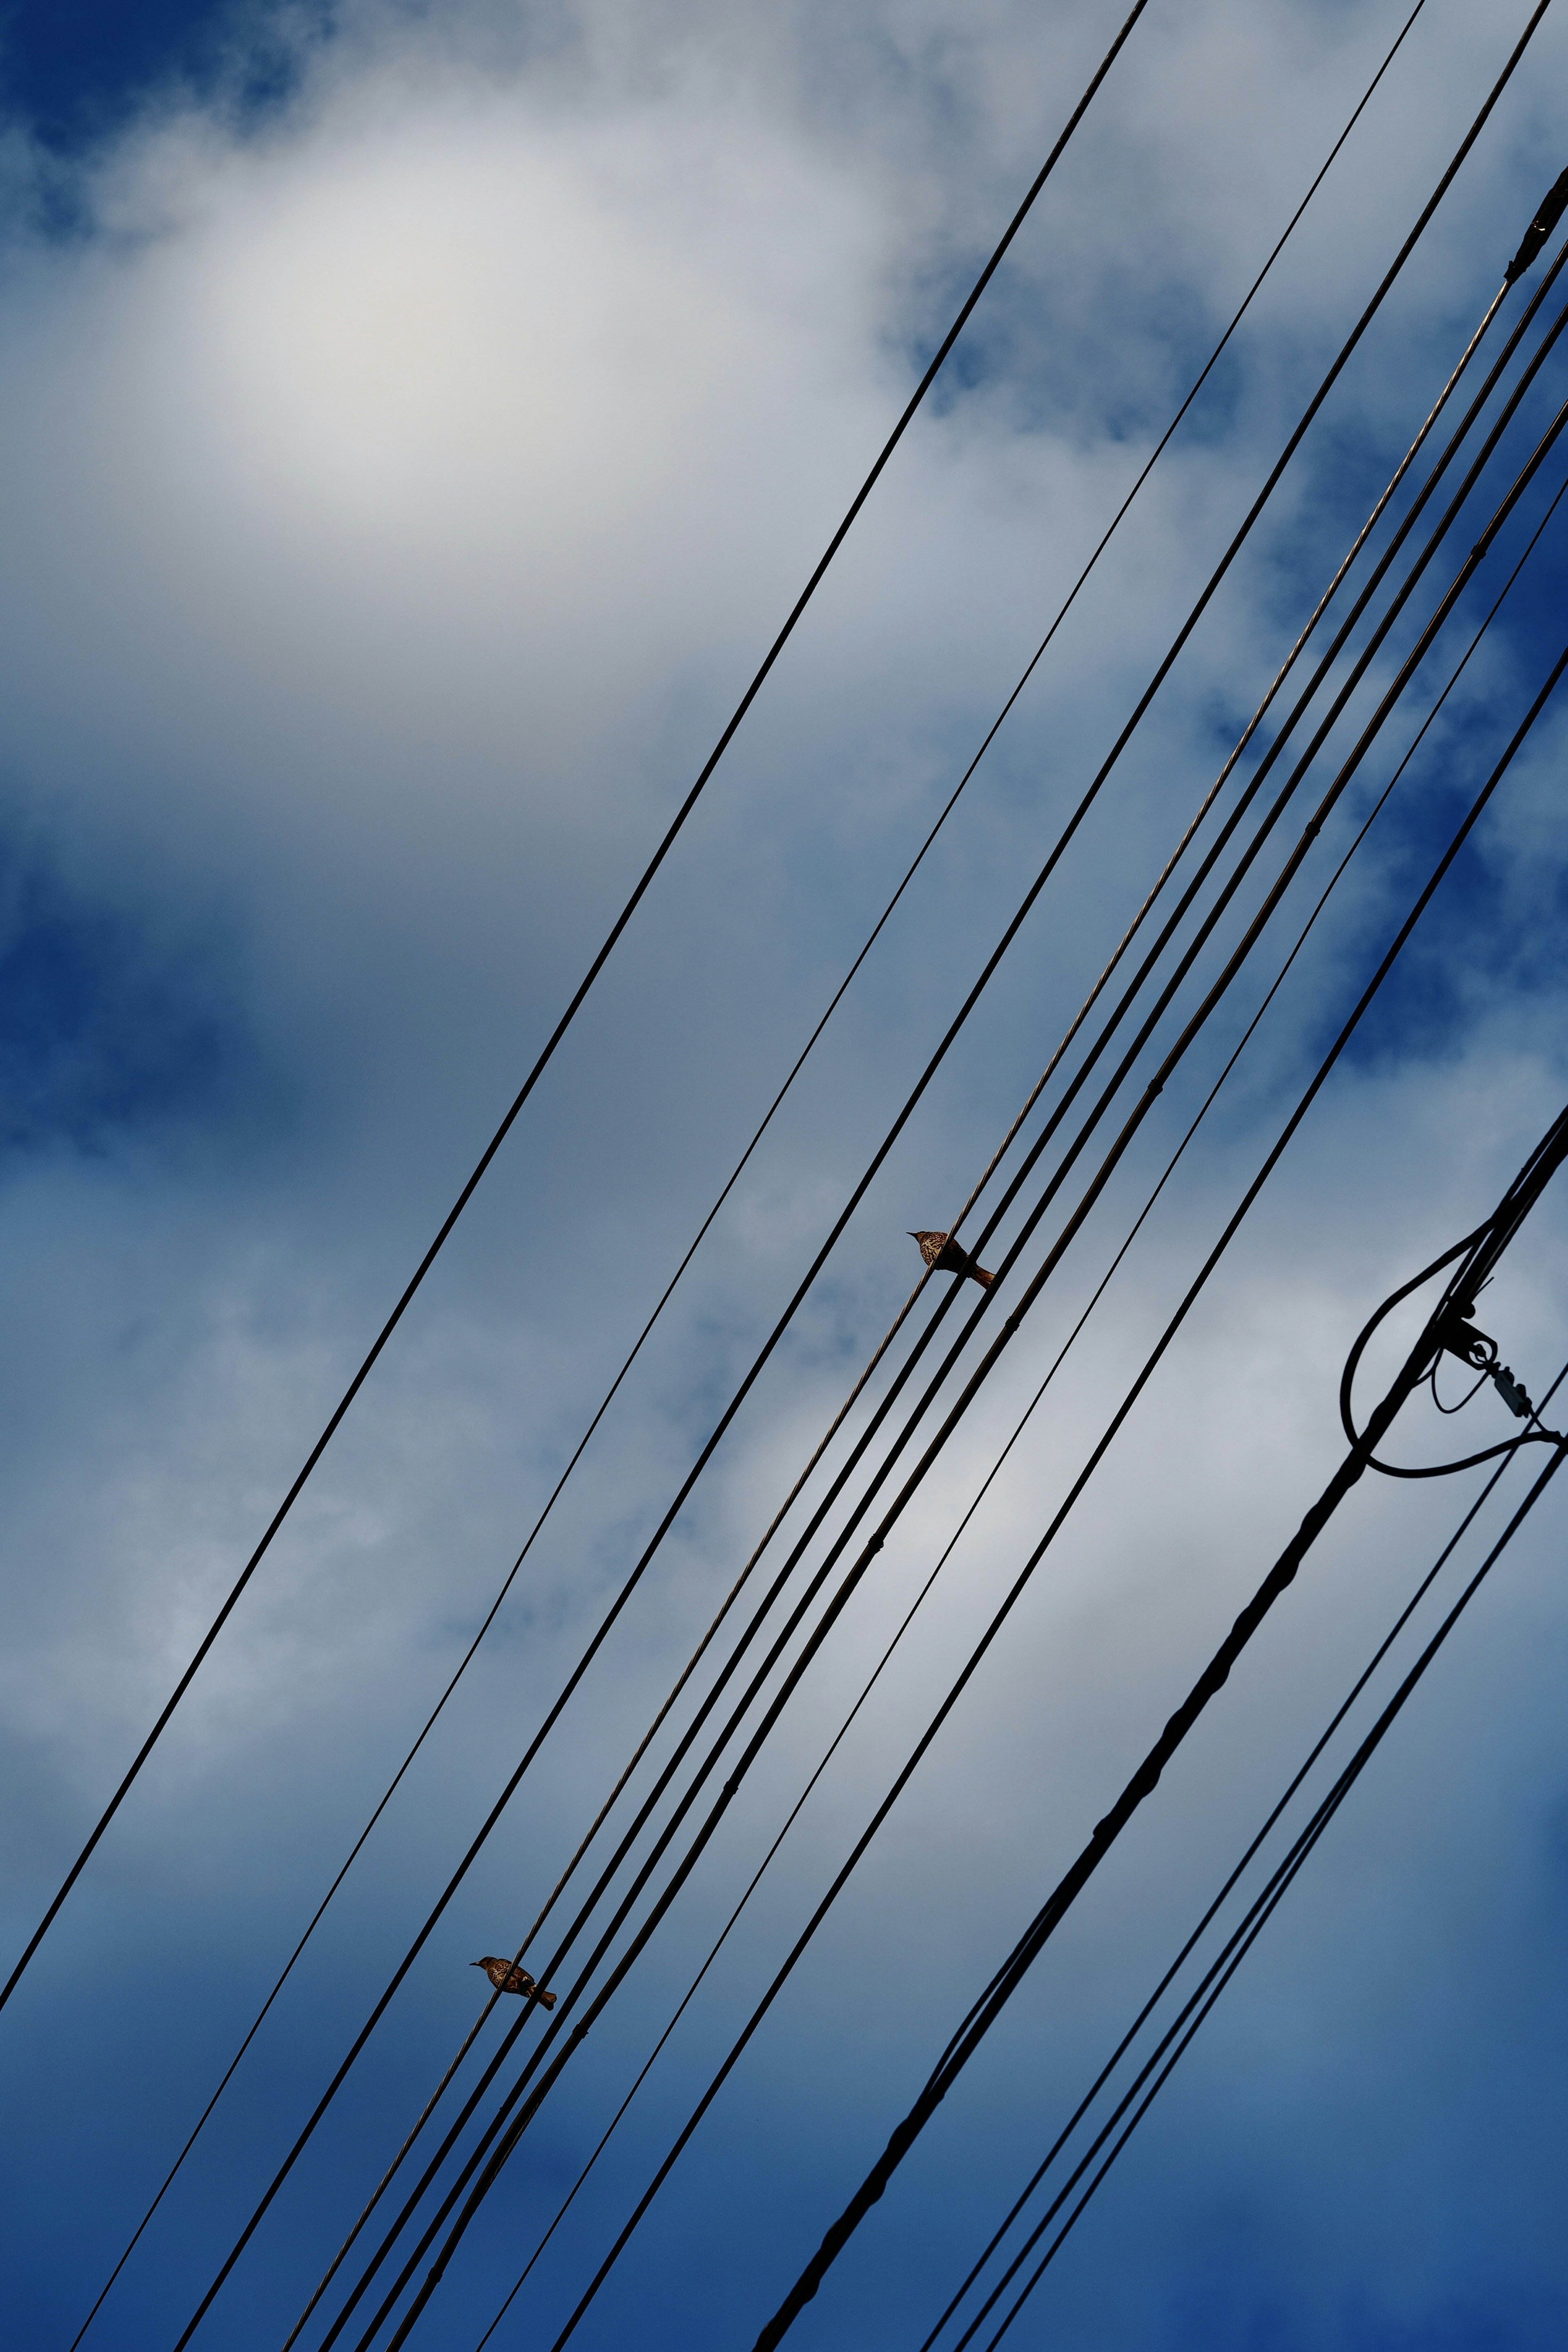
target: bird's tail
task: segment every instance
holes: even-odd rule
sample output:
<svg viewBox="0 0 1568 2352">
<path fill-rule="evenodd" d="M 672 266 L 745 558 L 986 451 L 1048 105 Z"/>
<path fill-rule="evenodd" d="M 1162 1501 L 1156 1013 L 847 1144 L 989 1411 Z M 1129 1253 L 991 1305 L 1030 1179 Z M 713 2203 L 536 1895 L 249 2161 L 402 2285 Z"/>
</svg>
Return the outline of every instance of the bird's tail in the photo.
<svg viewBox="0 0 1568 2352">
<path fill-rule="evenodd" d="M 988 1288 L 995 1279 L 994 1274 L 972 1264 L 968 1270 L 980 1286 Z"/>
</svg>

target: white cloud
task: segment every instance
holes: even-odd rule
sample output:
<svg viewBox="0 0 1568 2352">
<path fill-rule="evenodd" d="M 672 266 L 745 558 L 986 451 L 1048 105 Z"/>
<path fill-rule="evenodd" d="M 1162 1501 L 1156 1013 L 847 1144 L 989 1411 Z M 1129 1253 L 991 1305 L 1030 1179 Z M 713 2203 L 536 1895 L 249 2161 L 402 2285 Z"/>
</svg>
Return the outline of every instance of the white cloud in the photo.
<svg viewBox="0 0 1568 2352">
<path fill-rule="evenodd" d="M 30 1811 L 25 1918 L 250 1546 L 853 489 L 964 284 L 1106 35 L 1103 11 L 926 5 L 818 11 L 360 8 L 331 44 L 299 37 L 298 88 L 265 119 L 193 97 L 151 110 L 81 166 L 82 236 L 18 232 L 4 286 L 1 497 L 8 517 L 1 687 L 19 849 L 155 938 L 200 940 L 214 993 L 233 992 L 256 1073 L 252 1097 L 151 1122 L 86 1158 L 63 1143 L 12 1164 L 3 1199 L 14 1339 L 7 1715 Z M 390 1771 L 672 1265 L 984 726 L 1392 37 L 1400 12 L 1299 6 L 1150 13 L 976 326 L 988 372 L 921 420 L 445 1263 L 222 1644 L 77 1915 L 162 1967 L 160 1906 L 244 1960 L 226 2032 Z M 758 2055 L 783 2171 L 812 2143 L 810 2102 L 864 2059 L 864 2111 L 883 2121 L 1312 1492 L 1336 1444 L 1332 1398 L 1347 1336 L 1370 1304 L 1495 1193 L 1553 1104 L 1560 981 L 1470 974 L 1441 1055 L 1347 1074 L 1305 1135 L 1189 1340 L 1043 1576 L 809 1979 L 788 2032 Z M 291 2013 L 290 2098 L 486 1802 L 939 1032 L 1496 68 L 1501 37 L 1482 14 L 1433 0 L 1188 440 L 1172 450 L 633 1378 L 519 1586 L 517 1605 L 327 1938 L 307 2006 Z M 905 1229 L 960 1198 L 1218 763 L 1216 711 L 1250 707 L 1337 550 L 1367 479 L 1404 445 L 1555 163 L 1563 37 L 1551 24 L 1332 415 L 591 1686 L 477 1876 L 451 1936 L 500 1933 L 560 1856 L 913 1275 Z M 1001 1591 L 1281 1118 L 1337 1006 L 1432 851 L 1407 834 L 1270 1019 L 1244 1104 L 1196 1155 L 934 1597 L 721 1982 L 738 2012 Z M 1411 1573 L 1452 1499 L 1372 1496 L 1038 1998 L 1015 2048 L 1066 2091 L 1249 1825 Z M 1331 1926 L 1361 1895 L 1380 1832 L 1347 1836 L 1299 1893 L 1311 1965 L 1286 1969 L 1294 2023 L 1275 2039 L 1239 1994 L 1261 2079 L 1202 2075 L 1203 2162 L 1166 2147 L 1143 2211 L 1213 2211 L 1260 2116 L 1297 2099 L 1322 2153 L 1305 2045 L 1363 2035 L 1370 2053 L 1386 1990 L 1336 1973 Z M 670 1948 L 694 1948 L 1009 1425 L 995 1401 L 847 1617 Z M 1554 884 L 1555 733 L 1522 764 L 1489 853 L 1505 911 L 1536 926 Z M 1496 1825 L 1483 1814 L 1396 1869 L 1389 1948 L 1412 1952 L 1434 1883 L 1462 1876 Z M 1507 1288 L 1508 1349 L 1535 1364 L 1559 1347 L 1557 1244 Z M 1113 1244 L 1085 1244 L 1003 1383 L 1010 1403 L 1036 1378 Z M 922 2192 L 864 2259 L 910 2230 L 956 2270 L 988 2209 Z M 446 1941 L 416 1983 L 413 2074 L 453 2037 Z M 1364 1817 L 1403 1822 L 1442 1764 L 1429 1743 L 1390 1761 Z M 1511 713 L 1540 674 L 1522 644 L 1460 706 L 1462 730 Z M 386 2057 L 355 2111 L 367 2165 L 402 2113 L 404 2057 Z M 1033 2075 L 995 2069 L 1008 2164 L 1040 2136 Z M 1500 1673 L 1515 1637 L 1561 1644 L 1533 1581 L 1490 1637 Z M 1520 1769 L 1547 1775 L 1539 1675 L 1520 1704 Z M 1295 2174 L 1282 2160 L 1250 2243 L 1283 2246 Z M 309 2269 L 314 2218 L 266 2256 L 269 2282 Z M 620 2190 L 593 2210 L 596 2254 L 657 2134 L 645 2130 Z M 1497 1964 L 1478 1930 L 1447 1948 L 1453 1983 Z M 1376 2275 L 1397 2233 L 1367 2229 L 1344 2277 Z M 816 2178 L 768 2263 L 826 2219 Z M 68 1995 L 68 1941 L 39 1976 L 37 2016 Z M 1482 1738 L 1479 1702 L 1449 1694 L 1456 1745 Z M 1124 2309 L 1118 2342 L 1178 2341 Z M 151 2018 L 181 1997 L 177 1979 L 139 1987 Z M 613 2031 L 639 2056 L 655 2002 Z"/>
</svg>

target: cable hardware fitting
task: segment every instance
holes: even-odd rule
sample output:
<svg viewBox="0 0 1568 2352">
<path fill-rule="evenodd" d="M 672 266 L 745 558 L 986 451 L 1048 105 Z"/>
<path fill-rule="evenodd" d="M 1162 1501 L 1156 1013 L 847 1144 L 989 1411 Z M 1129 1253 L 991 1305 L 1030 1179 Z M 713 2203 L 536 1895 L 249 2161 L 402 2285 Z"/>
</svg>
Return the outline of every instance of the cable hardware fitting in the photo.
<svg viewBox="0 0 1568 2352">
<path fill-rule="evenodd" d="M 1553 184 L 1531 223 L 1518 250 L 1506 270 L 1505 284 L 1511 285 L 1532 266 L 1568 205 L 1568 169 Z"/>
<path fill-rule="evenodd" d="M 1474 1314 L 1474 1302 L 1458 1301 L 1438 1328 L 1438 1347 L 1490 1380 L 1499 1396 L 1515 1418 L 1532 1420 L 1537 1411 L 1523 1386 L 1516 1379 L 1510 1367 L 1500 1363 L 1497 1341 L 1479 1330 L 1469 1318 Z"/>
</svg>

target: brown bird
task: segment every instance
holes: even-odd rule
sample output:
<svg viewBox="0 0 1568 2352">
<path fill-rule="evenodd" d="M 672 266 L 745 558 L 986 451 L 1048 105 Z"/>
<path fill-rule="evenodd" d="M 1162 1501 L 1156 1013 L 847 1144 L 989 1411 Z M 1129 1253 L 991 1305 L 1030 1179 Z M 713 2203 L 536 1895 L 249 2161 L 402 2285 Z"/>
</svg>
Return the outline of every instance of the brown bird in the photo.
<svg viewBox="0 0 1568 2352">
<path fill-rule="evenodd" d="M 989 1287 L 995 1276 L 981 1266 L 946 1232 L 913 1231 L 910 1235 L 916 1240 L 925 1264 L 934 1270 L 973 1278 L 983 1287 Z"/>
<path fill-rule="evenodd" d="M 496 1990 L 527 1997 L 533 1996 L 547 2009 L 553 2009 L 557 1997 L 553 1992 L 539 1988 L 534 1978 L 515 1962 L 491 1955 L 472 1963 L 484 1970 Z"/>
</svg>

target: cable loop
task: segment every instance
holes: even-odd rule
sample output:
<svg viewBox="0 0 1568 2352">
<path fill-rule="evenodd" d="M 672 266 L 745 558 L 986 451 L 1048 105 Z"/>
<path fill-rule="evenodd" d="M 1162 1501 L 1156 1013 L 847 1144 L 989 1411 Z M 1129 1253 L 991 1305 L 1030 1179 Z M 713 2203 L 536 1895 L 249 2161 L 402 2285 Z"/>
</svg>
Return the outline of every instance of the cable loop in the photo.
<svg viewBox="0 0 1568 2352">
<path fill-rule="evenodd" d="M 1368 1451 L 1365 1433 L 1356 1429 L 1350 1395 L 1360 1360 L 1374 1333 L 1397 1306 L 1455 1259 L 1467 1256 L 1489 1237 L 1508 1239 L 1519 1219 L 1518 1180 L 1497 1212 L 1485 1223 L 1400 1287 L 1380 1305 L 1356 1339 L 1347 1359 L 1340 1388 L 1341 1422 L 1353 1448 L 1361 1453 L 1367 1467 L 1395 1478 L 1421 1479 L 1449 1475 L 1514 1453 L 1530 1443 L 1542 1442 L 1563 1447 L 1568 1440 L 1540 1424 L 1507 1440 L 1458 1460 L 1421 1468 L 1385 1463 Z M 1423 1335 L 1432 1350 L 1430 1365 L 1414 1374 L 1416 1383 L 1429 1382 L 1438 1410 L 1448 1414 L 1462 1410 L 1494 1372 L 1498 1349 L 1459 1406 L 1445 1407 L 1437 1397 L 1436 1375 L 1443 1347 L 1437 1336 L 1452 1310 L 1472 1313 L 1473 1281 L 1456 1276 L 1448 1285 Z M 1420 1342 L 1412 1355 L 1413 1365 L 1425 1360 Z M 1532 1173 L 1540 1147 L 1526 1171 Z"/>
</svg>

